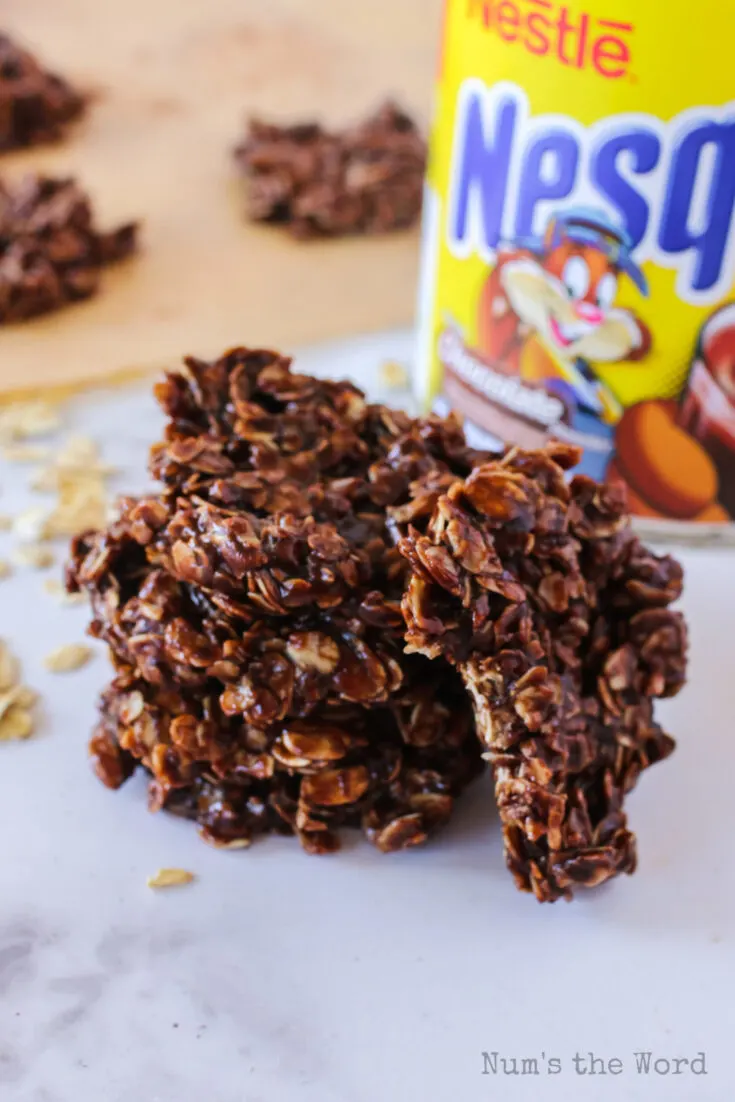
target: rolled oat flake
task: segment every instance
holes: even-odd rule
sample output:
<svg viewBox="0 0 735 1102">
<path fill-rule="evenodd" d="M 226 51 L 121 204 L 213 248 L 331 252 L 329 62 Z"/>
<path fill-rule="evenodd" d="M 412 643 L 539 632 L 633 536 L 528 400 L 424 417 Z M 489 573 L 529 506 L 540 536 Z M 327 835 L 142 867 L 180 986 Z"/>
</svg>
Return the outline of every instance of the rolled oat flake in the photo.
<svg viewBox="0 0 735 1102">
<path fill-rule="evenodd" d="M 735 6 L 704 0 L 695 9 L 630 0 L 447 0 L 424 209 L 418 389 L 425 405 L 466 415 L 471 442 L 484 446 L 507 442 L 535 448 L 550 438 L 583 446 L 582 472 L 626 485 L 631 509 L 652 536 L 735 542 L 735 104 L 729 54 L 735 23 Z"/>
</svg>

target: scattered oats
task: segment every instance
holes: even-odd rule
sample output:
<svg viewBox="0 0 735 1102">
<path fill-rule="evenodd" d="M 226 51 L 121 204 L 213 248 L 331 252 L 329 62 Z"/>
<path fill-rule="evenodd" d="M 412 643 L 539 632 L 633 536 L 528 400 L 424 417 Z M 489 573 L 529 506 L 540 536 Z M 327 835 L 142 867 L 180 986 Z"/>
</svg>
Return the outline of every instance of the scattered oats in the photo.
<svg viewBox="0 0 735 1102">
<path fill-rule="evenodd" d="M 58 481 L 58 472 L 55 466 L 37 468 L 29 482 L 29 488 L 34 491 L 41 492 L 52 492 L 57 489 Z"/>
<path fill-rule="evenodd" d="M 92 438 L 81 435 L 68 437 L 63 447 L 57 454 L 56 461 L 57 465 L 75 466 L 97 462 L 99 458 L 99 449 L 97 444 Z"/>
<path fill-rule="evenodd" d="M 11 707 L 18 705 L 25 706 L 22 702 L 21 698 L 25 691 L 23 686 L 15 685 L 15 686 L 1 693 L 0 694 L 0 719 L 2 719 Z"/>
<path fill-rule="evenodd" d="M 405 367 L 396 361 L 389 360 L 382 363 L 380 369 L 380 382 L 385 386 L 392 389 L 406 389 L 409 384 L 409 375 Z"/>
<path fill-rule="evenodd" d="M 0 741 L 10 741 L 28 738 L 32 733 L 34 724 L 30 710 L 35 702 L 36 694 L 30 689 L 18 683 L 19 665 L 6 644 L 0 639 Z"/>
<path fill-rule="evenodd" d="M 33 489 L 41 491 L 61 490 L 64 479 L 68 483 L 70 477 L 76 481 L 85 481 L 90 484 L 101 484 L 104 479 L 115 473 L 115 468 L 101 463 L 98 446 L 92 439 L 80 436 L 70 438 L 61 450 L 57 453 L 49 465 L 38 472 L 31 483 Z"/>
<path fill-rule="evenodd" d="M 28 484 L 31 490 L 39 492 L 51 492 L 55 490 L 57 485 L 57 473 L 55 468 L 51 468 L 41 467 L 36 470 L 33 475 Z"/>
<path fill-rule="evenodd" d="M 249 848 L 252 843 L 250 838 L 237 838 L 227 841 L 221 841 L 214 842 L 207 836 L 200 832 L 200 837 L 219 850 L 235 850 Z"/>
<path fill-rule="evenodd" d="M 90 437 L 76 436 L 68 439 L 61 450 L 54 455 L 52 461 L 36 471 L 31 482 L 31 488 L 38 491 L 55 493 L 56 503 L 45 512 L 43 520 L 37 519 L 38 538 L 73 537 L 88 529 L 103 527 L 108 521 L 109 504 L 105 481 L 116 469 L 101 462 L 97 444 Z M 40 518 L 41 510 L 37 509 Z"/>
<path fill-rule="evenodd" d="M 87 529 L 103 527 L 107 520 L 108 506 L 107 495 L 102 477 L 94 473 L 86 474 L 76 471 L 59 469 L 56 473 L 57 480 L 54 488 L 58 495 L 57 503 L 48 517 L 47 530 L 51 536 L 72 537 Z"/>
<path fill-rule="evenodd" d="M 35 569 L 46 569 L 50 567 L 54 564 L 55 560 L 54 554 L 49 548 L 39 544 L 32 544 L 28 543 L 20 546 L 13 551 L 12 555 L 13 559 L 17 565 L 25 566 L 29 566 Z"/>
<path fill-rule="evenodd" d="M 25 685 L 17 684 L 6 692 L 0 694 L 0 717 L 11 707 L 16 706 L 28 711 L 36 702 L 38 698 L 37 693 Z"/>
<path fill-rule="evenodd" d="M 50 539 L 57 537 L 68 539 L 90 528 L 102 528 L 107 524 L 109 507 L 105 481 L 116 469 L 100 462 L 98 445 L 87 436 L 71 436 L 48 464 L 36 471 L 31 481 L 31 488 L 56 495 L 55 504 L 50 508 L 35 507 L 20 523 L 21 532 L 34 532 L 32 537 L 26 534 L 25 538 Z"/>
<path fill-rule="evenodd" d="M 6 461 L 16 463 L 21 463 L 42 462 L 49 458 L 50 452 L 48 448 L 40 446 L 21 444 L 11 444 L 5 446 L 2 451 L 2 456 Z"/>
<path fill-rule="evenodd" d="M 186 870 L 178 868 L 162 868 L 153 876 L 147 877 L 147 887 L 155 889 L 183 885 L 191 883 L 194 879 L 194 875 L 190 872 Z"/>
<path fill-rule="evenodd" d="M 101 528 L 107 523 L 108 505 L 104 488 L 101 483 L 99 485 L 85 486 L 77 481 L 71 483 L 61 488 L 59 503 L 48 516 L 45 532 L 52 537 L 72 537 L 86 530 Z"/>
<path fill-rule="evenodd" d="M 7 560 L 0 559 L 0 580 L 7 578 L 12 572 L 12 568 L 10 564 Z"/>
<path fill-rule="evenodd" d="M 93 652 L 91 648 L 83 644 L 72 643 L 60 646 L 45 657 L 44 665 L 50 672 L 59 673 L 72 672 L 86 665 L 92 656 Z"/>
<path fill-rule="evenodd" d="M 100 454 L 98 444 L 89 437 L 79 436 L 69 438 L 61 452 L 57 455 L 56 462 L 58 466 L 66 468 L 78 468 L 88 472 L 93 471 L 104 478 L 116 473 L 116 467 L 100 462 Z"/>
<path fill-rule="evenodd" d="M 60 417 L 58 409 L 49 403 L 41 400 L 13 403 L 0 407 L 0 441 L 8 442 L 46 435 L 56 430 L 60 424 Z"/>
<path fill-rule="evenodd" d="M 86 599 L 84 593 L 68 593 L 64 585 L 57 578 L 48 578 L 44 580 L 43 587 L 46 592 L 61 604 L 69 606 L 84 604 Z"/>
<path fill-rule="evenodd" d="M 16 705 L 18 692 L 20 687 L 18 686 L 0 694 L 0 721 L 2 721 L 9 710 Z"/>
<path fill-rule="evenodd" d="M 12 529 L 13 525 L 13 517 L 8 514 L 0 514 L 0 531 L 8 531 Z"/>
<path fill-rule="evenodd" d="M 0 640 L 0 692 L 8 690 L 15 686 L 18 680 L 19 670 L 19 666 L 16 658 L 14 657 L 6 643 Z"/>
<path fill-rule="evenodd" d="M 33 733 L 33 720 L 29 712 L 19 706 L 11 706 L 0 719 L 0 742 L 26 739 Z"/>
<path fill-rule="evenodd" d="M 34 543 L 42 539 L 48 538 L 49 511 L 47 507 L 37 506 L 25 510 L 14 518 L 12 530 L 18 539 L 23 542 Z"/>
</svg>

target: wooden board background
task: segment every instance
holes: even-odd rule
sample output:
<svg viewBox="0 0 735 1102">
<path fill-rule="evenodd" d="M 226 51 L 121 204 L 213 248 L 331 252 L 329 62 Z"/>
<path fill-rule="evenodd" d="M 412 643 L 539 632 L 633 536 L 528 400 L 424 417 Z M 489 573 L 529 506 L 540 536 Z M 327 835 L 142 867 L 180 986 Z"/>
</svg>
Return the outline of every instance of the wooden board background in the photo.
<svg viewBox="0 0 735 1102">
<path fill-rule="evenodd" d="M 425 125 L 429 120 L 433 67 L 438 44 L 441 0 L 9 0 L 0 0 L 0 26 L 35 50 L 44 62 L 95 94 L 89 112 L 62 143 L 0 157 L 0 173 L 10 179 L 28 170 L 77 175 L 92 194 L 102 227 L 136 216 L 143 220 L 140 256 L 106 272 L 97 298 L 31 322 L 0 328 L 0 392 L 102 380 L 114 373 L 173 361 L 186 352 L 213 354 L 234 343 L 268 344 L 288 349 L 297 344 L 410 322 L 414 309 L 419 231 L 380 238 L 297 244 L 276 228 L 248 226 L 243 217 L 242 193 L 230 154 L 250 111 L 287 121 L 315 116 L 335 125 L 363 116 L 388 94 L 395 94 Z"/>
</svg>

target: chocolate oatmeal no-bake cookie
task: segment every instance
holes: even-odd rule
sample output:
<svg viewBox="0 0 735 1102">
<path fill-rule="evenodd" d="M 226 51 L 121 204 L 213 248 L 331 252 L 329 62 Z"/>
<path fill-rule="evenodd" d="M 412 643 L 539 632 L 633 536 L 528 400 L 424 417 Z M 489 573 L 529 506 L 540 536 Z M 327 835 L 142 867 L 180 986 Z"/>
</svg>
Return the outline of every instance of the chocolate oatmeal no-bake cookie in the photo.
<svg viewBox="0 0 735 1102">
<path fill-rule="evenodd" d="M 293 374 L 288 360 L 273 353 L 237 349 L 212 364 L 192 359 L 156 390 L 169 419 L 164 440 L 151 450 L 151 469 L 164 485 L 159 495 L 122 502 L 120 518 L 105 531 L 82 535 L 74 545 L 69 585 L 89 592 L 94 616 L 91 632 L 109 644 L 117 675 L 102 701 L 102 720 L 91 744 L 98 774 L 115 788 L 140 764 L 151 773 L 151 803 L 198 820 L 203 837 L 217 845 L 242 846 L 259 832 L 294 832 L 311 853 L 336 849 L 340 826 L 358 826 L 384 852 L 418 844 L 448 819 L 456 796 L 483 767 L 470 707 L 458 676 L 446 663 L 438 672 L 424 658 L 404 655 L 401 606 L 405 567 L 386 525 L 385 504 L 408 501 L 413 480 L 429 473 L 447 483 L 471 470 L 476 459 L 454 421 L 420 420 L 367 403 L 356 387 Z"/>
<path fill-rule="evenodd" d="M 19 46 L 5 34 L 0 34 L 0 151 L 24 147 L 60 138 L 67 124 L 81 114 L 85 105 L 84 97 L 61 77 L 42 68 L 33 55 Z"/>
<path fill-rule="evenodd" d="M 297 239 L 360 233 L 380 233 L 412 226 L 420 215 L 427 146 L 414 122 L 393 103 L 388 103 L 360 125 L 338 132 L 328 132 L 315 122 L 281 127 L 253 119 L 245 141 L 235 150 L 235 158 L 246 180 L 248 216 L 251 220 L 285 224 Z"/>
<path fill-rule="evenodd" d="M 137 223 L 127 223 L 110 232 L 100 232 L 95 228 L 90 199 L 73 179 L 30 176 L 13 186 L 0 182 L 0 324 L 22 320 L 57 309 L 69 303 L 90 297 L 97 292 L 102 268 L 130 255 L 136 248 Z"/>
<path fill-rule="evenodd" d="M 622 801 L 644 768 L 668 755 L 674 744 L 653 719 L 652 698 L 674 694 L 684 681 L 686 637 L 681 616 L 667 608 L 681 590 L 681 570 L 672 559 L 652 556 L 631 532 L 621 496 L 585 478 L 565 477 L 579 456 L 565 446 L 493 457 L 468 449 L 456 419 L 416 418 L 368 402 L 354 386 L 293 374 L 288 360 L 272 352 L 235 349 L 213 363 L 192 359 L 156 389 L 168 422 L 163 440 L 151 450 L 151 470 L 163 485 L 158 495 L 122 501 L 119 519 L 104 531 L 83 534 L 74 544 L 68 585 L 91 596 L 93 634 L 107 641 L 116 670 L 91 747 L 101 779 L 116 788 L 139 764 L 151 774 L 151 804 L 196 819 L 207 841 L 235 848 L 270 830 L 294 832 L 310 853 L 335 849 L 339 827 L 358 825 L 384 851 L 419 843 L 449 818 L 454 800 L 489 758 L 503 825 L 507 861 L 519 887 L 549 901 L 635 868 L 635 838 L 628 829 Z"/>
</svg>

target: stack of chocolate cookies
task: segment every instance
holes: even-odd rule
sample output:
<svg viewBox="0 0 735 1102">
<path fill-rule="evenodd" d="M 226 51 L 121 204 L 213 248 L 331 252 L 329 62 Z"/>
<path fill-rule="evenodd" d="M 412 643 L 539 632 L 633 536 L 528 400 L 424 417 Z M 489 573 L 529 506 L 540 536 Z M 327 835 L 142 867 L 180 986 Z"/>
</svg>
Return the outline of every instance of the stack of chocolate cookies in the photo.
<svg viewBox="0 0 735 1102">
<path fill-rule="evenodd" d="M 669 754 L 674 744 L 653 720 L 652 698 L 674 694 L 684 681 L 686 638 L 681 616 L 667 608 L 681 590 L 681 570 L 670 557 L 658 558 L 639 545 L 618 492 L 566 473 L 578 455 L 563 445 L 491 456 L 469 449 L 456 419 L 416 418 L 368 402 L 355 386 L 291 373 L 289 360 L 273 352 L 235 349 L 213 363 L 190 359 L 155 390 L 168 420 L 164 440 L 151 450 L 151 470 L 163 488 L 151 497 L 123 500 L 115 523 L 74 540 L 69 589 L 88 591 L 93 609 L 91 633 L 107 642 L 115 669 L 90 746 L 99 776 L 116 788 L 140 765 L 150 773 L 150 805 L 193 818 L 208 842 L 225 847 L 247 846 L 258 832 L 295 833 L 309 852 L 333 851 L 340 827 L 357 826 L 384 852 L 420 843 L 448 820 L 456 798 L 490 759 L 510 867 L 519 886 L 548 901 L 635 868 L 635 844 L 621 804 L 643 768 Z"/>
</svg>

